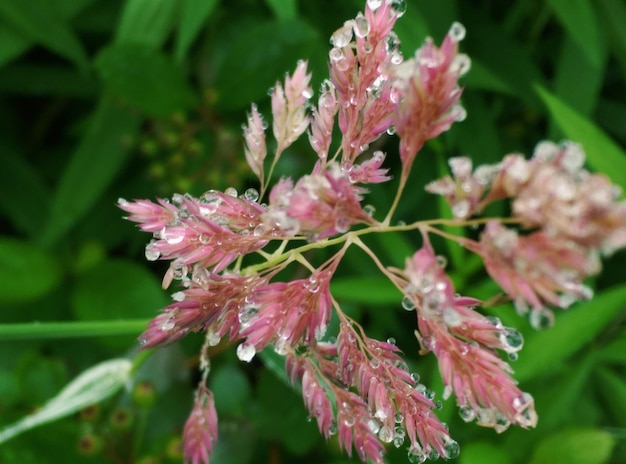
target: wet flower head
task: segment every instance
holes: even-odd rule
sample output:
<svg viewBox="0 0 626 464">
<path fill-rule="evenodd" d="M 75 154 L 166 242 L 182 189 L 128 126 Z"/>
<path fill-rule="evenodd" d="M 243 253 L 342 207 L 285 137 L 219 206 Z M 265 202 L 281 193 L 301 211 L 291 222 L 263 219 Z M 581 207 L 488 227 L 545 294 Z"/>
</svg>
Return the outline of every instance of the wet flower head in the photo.
<svg viewBox="0 0 626 464">
<path fill-rule="evenodd" d="M 382 463 L 387 446 L 404 447 L 410 462 L 455 458 L 461 448 L 435 413 L 442 403 L 409 367 L 391 335 L 385 342 L 371 338 L 333 295 L 331 284 L 349 251 L 356 247 L 397 290 L 398 308 L 410 313 L 419 352 L 436 356 L 444 388 L 442 400 L 454 397 L 462 419 L 501 432 L 511 426 L 534 427 L 537 421 L 532 395 L 519 389 L 508 361 L 517 359 L 525 341 L 520 331 L 482 313 L 480 300 L 459 293 L 447 271 L 446 258 L 436 253 L 431 236 L 449 239 L 481 259 L 485 269 L 520 315 L 528 314 L 534 327 L 545 328 L 554 321 L 553 311 L 592 297 L 592 289 L 584 280 L 600 271 L 600 257 L 626 246 L 626 204 L 608 177 L 584 170 L 584 149 L 573 142 L 538 144 L 531 159 L 515 152 L 494 165 L 474 166 L 469 156 L 449 157 L 450 175 L 427 184 L 426 191 L 443 196 L 450 206 L 453 218 L 391 225 L 412 168 L 424 144 L 465 118 L 459 80 L 470 68 L 470 59 L 458 50 L 466 29 L 455 22 L 439 46 L 430 38 L 407 60 L 400 51 L 400 41 L 393 28 L 408 7 L 405 0 L 366 0 L 363 11 L 341 25 L 331 36 L 328 58 L 329 75 L 314 98 L 307 61 L 302 61 L 270 90 L 271 124 L 253 103 L 243 128 L 243 154 L 258 183 L 242 192 L 209 190 L 200 196 L 174 194 L 171 199 L 119 201 L 118 205 L 151 239 L 144 250 L 148 261 L 169 261 L 162 286 L 175 286 L 171 302 L 151 321 L 139 340 L 144 348 L 160 347 L 198 332 L 205 337 L 200 357 L 201 376 L 192 410 L 182 434 L 186 462 L 208 464 L 218 436 L 218 420 L 212 392 L 207 388 L 211 347 L 232 345 L 240 361 L 250 362 L 264 349 L 284 357 L 288 379 L 301 385 L 304 405 L 326 439 L 336 434 L 340 449 L 364 462 Z M 402 269 L 393 266 L 365 242 L 364 236 L 390 232 L 412 234 L 421 247 L 407 258 Z M 305 134 L 311 147 L 310 170 L 299 177 L 274 178 L 274 168 L 288 147 Z M 370 185 L 391 181 L 388 159 L 397 153 L 401 167 L 397 191 L 382 220 L 368 201 Z M 386 153 L 374 142 L 395 133 L 399 141 L 397 152 Z M 485 216 L 489 204 L 508 201 L 507 217 Z M 452 235 L 459 227 L 471 227 L 472 233 Z"/>
</svg>

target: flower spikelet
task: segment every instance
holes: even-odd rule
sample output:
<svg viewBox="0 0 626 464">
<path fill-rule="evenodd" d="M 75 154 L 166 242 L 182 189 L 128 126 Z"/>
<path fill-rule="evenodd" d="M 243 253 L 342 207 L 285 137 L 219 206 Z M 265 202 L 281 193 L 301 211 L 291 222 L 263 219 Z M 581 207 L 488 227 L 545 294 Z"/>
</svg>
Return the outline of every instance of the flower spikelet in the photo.
<svg viewBox="0 0 626 464">
<path fill-rule="evenodd" d="M 215 409 L 213 393 L 202 384 L 197 390 L 192 411 L 184 426 L 183 437 L 183 449 L 185 457 L 185 463 L 196 464 L 208 464 L 213 450 L 213 445 L 218 439 L 217 414 Z"/>
</svg>

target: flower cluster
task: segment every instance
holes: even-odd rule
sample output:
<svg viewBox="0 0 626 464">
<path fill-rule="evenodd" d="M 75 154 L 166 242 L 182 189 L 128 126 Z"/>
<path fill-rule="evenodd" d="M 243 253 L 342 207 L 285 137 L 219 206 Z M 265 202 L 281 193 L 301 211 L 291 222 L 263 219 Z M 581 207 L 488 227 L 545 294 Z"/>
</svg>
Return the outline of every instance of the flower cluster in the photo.
<svg viewBox="0 0 626 464">
<path fill-rule="evenodd" d="M 205 382 L 209 372 L 208 347 L 233 342 L 238 358 L 247 363 L 268 346 L 284 358 L 291 382 L 301 384 L 306 408 L 326 439 L 337 433 L 340 448 L 366 462 L 382 463 L 386 444 L 406 445 L 410 462 L 456 457 L 459 447 L 434 412 L 441 404 L 405 363 L 392 338 L 385 342 L 370 338 L 358 323 L 343 312 L 329 286 L 346 252 L 354 245 L 364 251 L 397 289 L 402 308 L 415 314 L 415 335 L 423 353 L 435 354 L 445 387 L 443 398 L 455 396 L 462 418 L 502 432 L 511 425 L 533 427 L 537 420 L 532 397 L 518 388 L 507 360 L 515 359 L 524 342 L 519 332 L 479 312 L 480 300 L 457 294 L 441 256 L 437 256 L 429 238 L 432 234 L 449 238 L 482 258 L 487 271 L 523 314 L 529 312 L 533 325 L 540 328 L 552 322 L 552 307 L 566 308 L 575 301 L 592 297 L 583 280 L 599 271 L 599 255 L 626 246 L 626 203 L 618 201 L 619 193 L 606 177 L 585 171 L 583 149 L 572 143 L 541 143 L 530 160 L 513 153 L 496 165 L 473 168 L 469 158 L 450 158 L 452 175 L 428 184 L 427 191 L 445 196 L 455 219 L 390 225 L 414 161 L 423 144 L 465 117 L 458 80 L 470 67 L 470 59 L 457 48 L 466 31 L 455 22 L 439 47 L 429 38 L 411 59 L 404 60 L 393 27 L 407 6 L 403 0 L 367 0 L 364 12 L 344 24 L 330 37 L 329 74 L 314 102 L 306 61 L 298 62 L 294 72 L 271 89 L 272 127 L 276 150 L 268 157 L 267 125 L 254 104 L 243 128 L 245 158 L 259 181 L 259 189 L 210 191 L 198 197 L 175 194 L 171 200 L 119 200 L 119 205 L 140 228 L 154 236 L 146 248 L 146 259 L 170 261 L 162 286 L 179 285 L 170 303 L 139 338 L 145 349 L 172 343 L 192 332 L 205 333 L 201 365 L 203 373 L 183 436 L 185 458 L 194 464 L 208 463 L 219 432 L 213 397 Z M 383 134 L 397 133 L 402 170 L 396 196 L 383 221 L 376 220 L 373 209 L 364 203 L 368 185 L 390 181 L 384 153 L 368 147 Z M 387 266 L 359 237 L 388 231 L 417 231 L 423 246 L 407 260 L 404 269 Z M 314 155 L 311 171 L 298 179 L 282 178 L 271 185 L 273 169 L 284 150 L 306 132 Z M 511 202 L 511 217 L 480 217 L 490 203 L 501 200 Z M 480 226 L 478 238 L 454 237 L 438 226 Z M 325 248 L 334 253 L 321 264 L 312 264 L 305 252 Z M 332 316 L 339 319 L 338 334 L 326 334 Z M 285 281 L 286 269 L 297 267 L 297 278 Z M 342 136 L 332 155 L 335 124 Z"/>
</svg>

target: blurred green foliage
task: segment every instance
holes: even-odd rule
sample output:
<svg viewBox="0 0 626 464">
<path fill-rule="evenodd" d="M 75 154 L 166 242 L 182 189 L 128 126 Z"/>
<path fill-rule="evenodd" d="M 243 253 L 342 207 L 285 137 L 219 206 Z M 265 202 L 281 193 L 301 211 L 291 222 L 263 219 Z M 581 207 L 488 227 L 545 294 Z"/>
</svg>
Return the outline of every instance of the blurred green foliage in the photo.
<svg viewBox="0 0 626 464">
<path fill-rule="evenodd" d="M 243 158 L 240 127 L 252 99 L 269 116 L 267 90 L 302 58 L 309 60 L 315 89 L 325 76 L 329 34 L 363 8 L 363 0 L 1 0 L 0 5 L 0 353 L 0 428 L 39 408 L 80 372 L 101 361 L 135 353 L 138 327 L 168 301 L 159 284 L 163 265 L 143 263 L 143 249 L 148 237 L 123 221 L 115 203 L 118 197 L 141 198 L 255 185 Z M 409 0 L 408 10 L 396 28 L 408 57 L 429 34 L 439 42 L 453 21 L 461 21 L 469 31 L 460 48 L 473 59 L 463 99 L 469 118 L 424 149 L 399 212 L 409 218 L 450 214 L 423 191 L 423 184 L 441 173 L 447 157 L 469 153 L 477 163 L 495 162 L 511 151 L 530 152 L 538 140 L 568 138 L 584 144 L 590 168 L 608 173 L 614 182 L 626 188 L 626 4 L 621 0 Z M 527 346 L 515 365 L 524 389 L 535 395 L 540 422 L 534 431 L 512 430 L 501 436 L 461 421 L 449 399 L 439 413 L 462 446 L 460 464 L 626 463 L 626 253 L 620 252 L 606 260 L 604 274 L 594 282 L 597 298 L 557 316 L 556 328 L 537 334 L 506 305 L 486 309 L 509 325 L 521 326 Z M 135 377 L 145 391 L 126 390 L 103 403 L 0 444 L 0 462 L 180 463 L 180 433 L 191 404 L 200 337 L 194 337 L 154 353 L 140 368 Z M 281 377 L 281 361 L 269 356 L 243 367 L 226 346 L 216 348 L 210 380 L 220 416 L 220 439 L 212 463 L 346 463 L 334 439 L 326 447 L 307 417 L 298 391 L 291 392 Z M 432 357 L 420 358 L 409 315 L 399 309 L 399 295 L 385 285 L 365 255 L 350 252 L 332 289 L 348 313 L 360 319 L 372 337 L 394 337 L 426 384 L 441 387 Z M 477 261 L 452 245 L 447 249 L 451 274 L 461 293 L 489 299 L 498 289 L 482 275 Z M 386 264 L 399 265 L 419 244 L 419 237 L 390 234 L 370 240 Z M 301 175 L 315 160 L 303 141 L 287 150 L 279 174 Z M 384 212 L 393 194 L 392 185 L 374 189 L 368 201 Z M 388 462 L 406 463 L 405 450 L 389 449 Z M 393 157 L 397 144 L 391 136 L 377 143 Z M 72 328 L 66 324 L 47 325 L 46 321 L 86 323 Z"/>
</svg>

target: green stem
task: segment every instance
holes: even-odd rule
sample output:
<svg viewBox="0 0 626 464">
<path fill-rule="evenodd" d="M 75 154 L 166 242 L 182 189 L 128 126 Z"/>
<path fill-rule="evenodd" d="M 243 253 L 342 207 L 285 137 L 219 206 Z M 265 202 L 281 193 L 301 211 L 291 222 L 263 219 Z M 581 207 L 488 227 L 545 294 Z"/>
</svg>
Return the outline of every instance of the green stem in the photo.
<svg viewBox="0 0 626 464">
<path fill-rule="evenodd" d="M 22 323 L 0 324 L 0 341 L 44 339 L 73 338 L 132 335 L 137 335 L 145 329 L 150 319 L 137 319 L 135 320 L 99 321 L 34 322 Z"/>
</svg>

